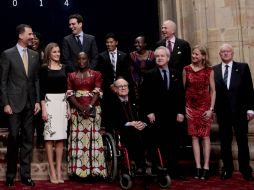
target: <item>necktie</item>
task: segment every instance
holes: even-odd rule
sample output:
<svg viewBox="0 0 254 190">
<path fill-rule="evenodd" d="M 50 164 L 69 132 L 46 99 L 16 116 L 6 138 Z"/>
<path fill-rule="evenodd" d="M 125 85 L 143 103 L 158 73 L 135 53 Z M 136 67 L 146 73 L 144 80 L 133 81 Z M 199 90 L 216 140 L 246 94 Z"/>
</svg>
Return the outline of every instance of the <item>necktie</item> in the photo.
<svg viewBox="0 0 254 190">
<path fill-rule="evenodd" d="M 82 48 L 82 44 L 79 37 L 81 36 L 79 35 L 77 35 L 76 38 L 78 44 L 80 48 L 81 50 Z"/>
<path fill-rule="evenodd" d="M 115 53 L 113 52 L 111 52 L 111 62 L 114 72 L 114 78 L 116 75 L 116 64 Z"/>
<path fill-rule="evenodd" d="M 169 50 L 171 54 L 172 52 L 172 45 L 170 40 L 168 40 L 167 43 L 167 47 Z"/>
<path fill-rule="evenodd" d="M 22 59 L 24 66 L 26 74 L 27 76 L 28 74 L 28 60 L 27 53 L 27 49 L 23 49 L 22 58 Z"/>
<path fill-rule="evenodd" d="M 228 67 L 230 66 L 226 65 L 225 66 L 225 70 L 223 79 L 226 86 L 227 86 L 228 74 Z"/>
<path fill-rule="evenodd" d="M 166 70 L 163 69 L 162 72 L 163 70 L 163 83 L 166 90 L 168 89 L 168 79 Z"/>
</svg>

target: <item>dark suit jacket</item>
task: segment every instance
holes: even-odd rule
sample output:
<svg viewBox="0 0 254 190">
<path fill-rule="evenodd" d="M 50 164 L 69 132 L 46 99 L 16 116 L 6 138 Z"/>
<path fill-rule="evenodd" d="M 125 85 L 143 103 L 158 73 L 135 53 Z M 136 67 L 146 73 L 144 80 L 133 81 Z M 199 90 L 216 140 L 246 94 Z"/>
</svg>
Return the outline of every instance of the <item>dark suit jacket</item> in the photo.
<svg viewBox="0 0 254 190">
<path fill-rule="evenodd" d="M 150 71 L 144 76 L 144 80 L 141 87 L 141 96 L 143 111 L 146 115 L 151 113 L 155 113 L 156 120 L 160 123 L 157 123 L 162 127 L 169 127 L 168 125 L 172 124 L 174 125 L 176 121 L 176 115 L 179 113 L 185 114 L 185 104 L 184 91 L 183 84 L 181 78 L 181 74 L 177 71 L 173 69 L 169 69 L 170 73 L 170 86 L 168 91 L 165 90 L 163 84 L 163 79 L 159 69 L 156 67 Z"/>
<path fill-rule="evenodd" d="M 216 93 L 216 98 L 215 111 L 218 117 L 223 117 L 229 114 L 234 113 L 239 113 L 236 115 L 242 116 L 246 119 L 247 110 L 254 110 L 254 96 L 252 80 L 250 70 L 248 64 L 245 63 L 233 62 L 229 89 L 225 86 L 222 76 L 222 64 L 217 64 L 219 65 L 214 66 L 215 81 Z"/>
<path fill-rule="evenodd" d="M 84 34 L 83 39 L 83 49 L 81 50 L 73 34 L 67 35 L 69 36 L 64 37 L 62 47 L 62 63 L 67 65 L 67 70 L 72 71 L 76 71 L 74 70 L 78 67 L 77 62 L 77 57 L 79 52 L 82 51 L 86 52 L 89 56 L 90 60 L 90 67 L 93 68 L 95 67 L 97 61 L 96 60 L 97 54 L 98 56 L 98 51 L 95 38 L 94 36 L 88 34 Z"/>
<path fill-rule="evenodd" d="M 191 48 L 188 42 L 182 39 L 176 38 L 173 51 L 171 54 L 169 63 L 170 67 L 175 69 L 182 73 L 184 66 L 191 64 Z M 166 41 L 164 38 L 156 43 L 156 48 L 160 46 L 166 46 Z"/>
<path fill-rule="evenodd" d="M 39 80 L 38 73 L 40 65 L 39 64 L 39 57 L 38 53 L 30 49 L 27 49 L 28 55 L 28 76 L 26 75 L 24 66 L 20 55 L 16 46 L 11 48 L 4 51 L 1 56 L 0 63 L 0 75 L 1 79 L 0 83 L 1 97 L 2 106 L 10 105 L 14 113 L 17 113 L 22 111 L 28 99 L 31 101 L 31 105 L 34 106 L 36 102 L 40 102 L 39 91 Z"/>
<path fill-rule="evenodd" d="M 110 89 L 110 85 L 114 82 L 114 72 L 113 67 L 111 63 L 110 57 L 108 51 L 104 51 L 98 55 L 98 60 L 95 70 L 100 71 L 103 77 L 103 93 L 107 95 L 108 94 Z M 129 64 L 129 59 L 127 54 L 121 51 L 117 51 L 117 55 L 116 72 L 116 78 L 120 76 L 123 76 L 129 83 L 130 79 Z"/>
<path fill-rule="evenodd" d="M 110 122 L 114 130 L 115 129 L 120 129 L 125 127 L 124 125 L 128 122 L 128 118 L 125 113 L 121 100 L 117 97 L 119 96 L 114 95 L 112 99 L 111 105 L 110 116 Z M 129 99 L 129 103 L 130 103 L 131 110 L 133 117 L 134 120 L 139 120 L 138 111 L 138 107 L 137 109 L 136 104 Z"/>
</svg>

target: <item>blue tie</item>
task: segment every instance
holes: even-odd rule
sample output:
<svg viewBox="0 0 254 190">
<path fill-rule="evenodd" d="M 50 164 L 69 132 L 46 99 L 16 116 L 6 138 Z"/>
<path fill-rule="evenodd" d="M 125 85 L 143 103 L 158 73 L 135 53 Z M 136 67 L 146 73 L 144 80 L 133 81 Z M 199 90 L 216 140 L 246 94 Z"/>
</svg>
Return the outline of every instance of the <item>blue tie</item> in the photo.
<svg viewBox="0 0 254 190">
<path fill-rule="evenodd" d="M 227 87 L 228 73 L 228 67 L 230 66 L 226 65 L 225 66 L 225 70 L 223 79 L 224 81 L 224 83 Z"/>
<path fill-rule="evenodd" d="M 162 72 L 163 70 L 163 80 L 164 86 L 167 91 L 168 87 L 168 82 L 167 71 L 163 69 Z"/>
</svg>

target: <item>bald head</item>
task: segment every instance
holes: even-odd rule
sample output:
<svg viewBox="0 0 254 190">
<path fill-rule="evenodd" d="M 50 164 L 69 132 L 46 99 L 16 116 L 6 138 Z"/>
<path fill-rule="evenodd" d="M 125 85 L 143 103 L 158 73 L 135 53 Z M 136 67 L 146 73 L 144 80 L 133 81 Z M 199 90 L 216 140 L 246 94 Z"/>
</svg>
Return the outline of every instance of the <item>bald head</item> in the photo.
<svg viewBox="0 0 254 190">
<path fill-rule="evenodd" d="M 172 38 L 174 35 L 176 31 L 176 26 L 175 22 L 174 22 L 171 20 L 167 20 L 163 22 L 161 30 L 163 37 L 168 40 Z"/>
</svg>

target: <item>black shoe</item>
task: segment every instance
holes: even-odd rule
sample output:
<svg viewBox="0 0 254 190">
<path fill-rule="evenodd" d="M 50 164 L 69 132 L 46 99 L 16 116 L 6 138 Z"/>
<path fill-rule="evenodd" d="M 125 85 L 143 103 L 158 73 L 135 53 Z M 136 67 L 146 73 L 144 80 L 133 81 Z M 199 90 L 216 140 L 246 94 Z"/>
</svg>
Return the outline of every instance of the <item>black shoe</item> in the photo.
<svg viewBox="0 0 254 190">
<path fill-rule="evenodd" d="M 254 181 L 254 179 L 252 175 L 252 173 L 244 173 L 242 174 L 244 179 L 247 181 Z"/>
<path fill-rule="evenodd" d="M 14 179 L 12 178 L 7 178 L 5 184 L 5 185 L 9 187 L 14 186 Z"/>
<path fill-rule="evenodd" d="M 25 178 L 21 179 L 21 182 L 26 185 L 29 186 L 35 186 L 35 182 L 30 178 Z"/>
<path fill-rule="evenodd" d="M 232 172 L 224 171 L 221 173 L 220 179 L 223 180 L 228 179 L 232 177 Z"/>
<path fill-rule="evenodd" d="M 194 177 L 195 179 L 199 179 L 201 176 L 201 170 L 202 172 L 201 168 L 196 168 L 196 171 Z"/>
<path fill-rule="evenodd" d="M 200 178 L 200 179 L 205 180 L 207 180 L 209 177 L 209 170 L 208 169 L 204 169 L 202 174 Z"/>
</svg>

